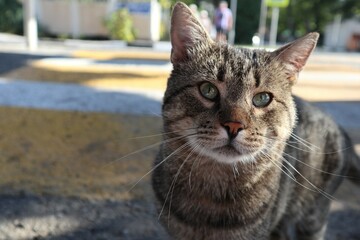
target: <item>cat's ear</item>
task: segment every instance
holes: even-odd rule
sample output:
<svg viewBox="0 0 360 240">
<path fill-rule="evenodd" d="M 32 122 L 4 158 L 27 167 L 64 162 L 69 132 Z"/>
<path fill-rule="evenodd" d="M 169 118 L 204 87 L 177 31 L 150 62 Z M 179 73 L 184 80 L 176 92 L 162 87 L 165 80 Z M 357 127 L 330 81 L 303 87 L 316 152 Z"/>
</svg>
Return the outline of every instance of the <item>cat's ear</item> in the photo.
<svg viewBox="0 0 360 240">
<path fill-rule="evenodd" d="M 177 2 L 173 9 L 171 21 L 171 42 L 172 46 L 171 59 L 172 63 L 180 62 L 185 61 L 190 57 L 192 53 L 195 54 L 194 49 L 202 46 L 212 41 L 203 27 L 197 19 L 193 14 L 190 8 L 183 3 Z"/>
<path fill-rule="evenodd" d="M 297 78 L 298 74 L 304 67 L 309 57 L 316 45 L 317 41 L 319 37 L 319 34 L 315 32 L 307 34 L 303 37 L 296 40 L 278 49 L 272 53 L 274 58 L 280 60 L 284 64 L 286 72 L 288 76 L 288 79 L 295 82 Z"/>
</svg>

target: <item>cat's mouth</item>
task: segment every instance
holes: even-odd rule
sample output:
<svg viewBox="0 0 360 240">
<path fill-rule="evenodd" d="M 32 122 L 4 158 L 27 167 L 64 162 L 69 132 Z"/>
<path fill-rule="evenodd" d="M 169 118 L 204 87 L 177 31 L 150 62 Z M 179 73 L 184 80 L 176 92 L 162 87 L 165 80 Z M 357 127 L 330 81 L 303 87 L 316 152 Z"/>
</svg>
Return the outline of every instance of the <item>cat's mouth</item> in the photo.
<svg viewBox="0 0 360 240">
<path fill-rule="evenodd" d="M 246 144 L 239 144 L 238 142 L 236 146 L 233 142 L 228 142 L 228 143 L 222 146 L 212 149 L 214 150 L 220 154 L 233 157 L 236 156 L 238 156 L 250 154 L 257 152 L 259 148 L 259 146 L 255 146 Z"/>
</svg>

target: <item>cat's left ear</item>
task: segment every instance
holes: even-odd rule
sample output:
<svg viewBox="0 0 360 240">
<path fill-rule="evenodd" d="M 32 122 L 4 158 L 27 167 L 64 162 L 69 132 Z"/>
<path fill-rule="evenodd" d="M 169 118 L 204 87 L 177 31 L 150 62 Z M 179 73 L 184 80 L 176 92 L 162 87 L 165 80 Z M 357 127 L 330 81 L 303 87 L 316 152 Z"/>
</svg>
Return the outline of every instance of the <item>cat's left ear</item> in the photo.
<svg viewBox="0 0 360 240">
<path fill-rule="evenodd" d="M 200 49 L 210 42 L 213 42 L 206 31 L 198 20 L 193 14 L 189 7 L 187 7 L 183 2 L 179 2 L 175 4 L 173 9 L 171 21 L 171 29 L 170 33 L 172 48 L 171 59 L 172 63 L 183 62 L 190 58 L 191 58 L 191 54 L 196 54 L 194 49 Z"/>
<path fill-rule="evenodd" d="M 292 42 L 278 49 L 272 53 L 273 57 L 279 60 L 284 64 L 285 70 L 289 80 L 295 82 L 297 78 L 299 72 L 302 70 L 315 47 L 318 39 L 319 38 L 319 34 L 315 32 L 307 34 L 303 37 Z"/>
</svg>

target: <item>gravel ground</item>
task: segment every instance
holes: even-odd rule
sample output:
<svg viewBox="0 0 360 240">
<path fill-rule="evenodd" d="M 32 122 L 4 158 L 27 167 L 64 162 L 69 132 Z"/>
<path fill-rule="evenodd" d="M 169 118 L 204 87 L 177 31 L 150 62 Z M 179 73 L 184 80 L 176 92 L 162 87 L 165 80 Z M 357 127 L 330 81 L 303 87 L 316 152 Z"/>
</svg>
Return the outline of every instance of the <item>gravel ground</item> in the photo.
<svg viewBox="0 0 360 240">
<path fill-rule="evenodd" d="M 16 195 L 2 195 L 0 198 L 0 210 L 2 214 L 0 220 L 0 239 L 34 239 L 54 239 L 58 240 L 81 239 L 104 239 L 122 239 L 126 240 L 139 239 L 147 239 L 151 240 L 160 239 L 166 239 L 165 234 L 157 223 L 153 207 L 148 201 L 140 200 L 122 201 L 100 200 L 94 201 L 72 198 L 68 198 L 49 196 L 39 196 L 24 194 Z"/>
<path fill-rule="evenodd" d="M 157 221 L 157 216 L 152 202 L 153 196 L 148 196 L 147 200 L 135 199 L 127 201 L 99 200 L 87 200 L 75 198 L 69 198 L 50 196 L 39 196 L 23 193 L 15 195 L 0 195 L 0 210 L 2 214 L 0 218 L 0 239 L 14 239 L 18 240 L 25 239 L 34 240 L 45 239 L 68 240 L 76 239 L 99 240 L 117 239 L 132 240 L 164 240 L 169 238 Z M 338 194 L 339 200 L 333 203 L 331 212 L 329 218 L 327 235 L 326 240 L 360 240 L 360 202 L 344 198 L 344 192 L 349 196 L 349 191 L 354 188 L 350 183 L 346 183 Z M 359 200 L 360 193 L 358 190 L 355 197 Z M 150 187 L 148 183 L 145 186 Z M 354 191 L 350 195 L 354 195 Z"/>
</svg>

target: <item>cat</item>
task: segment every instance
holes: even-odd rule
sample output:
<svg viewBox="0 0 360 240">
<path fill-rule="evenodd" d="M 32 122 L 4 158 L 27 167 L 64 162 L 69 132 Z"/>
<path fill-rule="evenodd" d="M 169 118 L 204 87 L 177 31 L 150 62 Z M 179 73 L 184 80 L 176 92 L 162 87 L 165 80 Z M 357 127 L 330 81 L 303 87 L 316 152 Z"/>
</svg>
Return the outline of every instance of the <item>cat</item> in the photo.
<svg viewBox="0 0 360 240">
<path fill-rule="evenodd" d="M 173 239 L 218 240 L 227 239 L 250 240 L 275 239 L 298 239 L 317 240 L 324 239 L 327 217 L 332 196 L 345 175 L 352 177 L 359 176 L 360 164 L 349 139 L 346 134 L 332 119 L 315 107 L 301 99 L 292 95 L 292 87 L 296 82 L 299 74 L 316 45 L 319 33 L 311 33 L 272 52 L 239 48 L 212 41 L 204 29 L 185 4 L 177 3 L 173 9 L 171 23 L 171 59 L 173 69 L 169 77 L 163 102 L 162 113 L 164 129 L 164 140 L 154 163 L 152 180 L 161 222 Z"/>
</svg>

